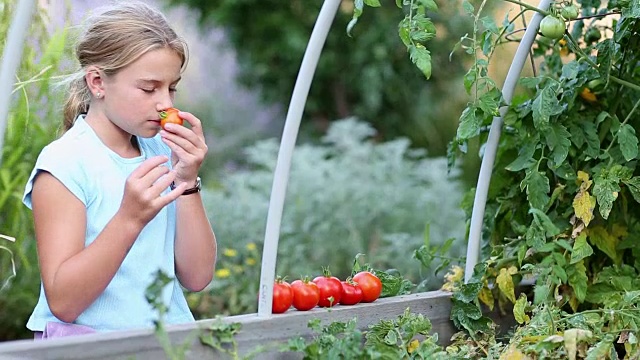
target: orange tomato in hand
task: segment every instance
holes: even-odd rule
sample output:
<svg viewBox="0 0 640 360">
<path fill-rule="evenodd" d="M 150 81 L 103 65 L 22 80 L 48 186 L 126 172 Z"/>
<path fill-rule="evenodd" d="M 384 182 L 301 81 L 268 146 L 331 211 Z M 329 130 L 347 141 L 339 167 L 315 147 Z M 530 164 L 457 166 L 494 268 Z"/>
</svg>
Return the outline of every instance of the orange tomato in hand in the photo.
<svg viewBox="0 0 640 360">
<path fill-rule="evenodd" d="M 183 123 L 183 119 L 178 115 L 179 111 L 178 109 L 174 108 L 168 108 L 167 110 L 160 112 L 161 126 L 164 130 L 167 123 L 172 123 L 180 125 L 184 124 Z"/>
</svg>

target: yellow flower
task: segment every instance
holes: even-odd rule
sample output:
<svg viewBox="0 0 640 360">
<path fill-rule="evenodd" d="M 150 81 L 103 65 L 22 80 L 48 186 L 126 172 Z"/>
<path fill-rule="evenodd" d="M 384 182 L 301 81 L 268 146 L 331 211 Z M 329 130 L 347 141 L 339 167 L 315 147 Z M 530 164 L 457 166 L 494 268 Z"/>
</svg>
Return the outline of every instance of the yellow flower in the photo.
<svg viewBox="0 0 640 360">
<path fill-rule="evenodd" d="M 225 248 L 223 251 L 223 255 L 227 257 L 233 257 L 237 256 L 237 251 L 234 249 L 229 248 Z"/>
<path fill-rule="evenodd" d="M 215 271 L 215 276 L 218 278 L 226 278 L 230 276 L 231 275 L 231 271 L 229 269 L 225 268 L 222 268 Z"/>
<path fill-rule="evenodd" d="M 562 39 L 558 41 L 558 43 L 560 46 L 560 55 L 563 56 L 568 56 L 569 54 L 569 49 L 567 45 L 567 43 L 565 39 Z"/>
<path fill-rule="evenodd" d="M 256 259 L 252 258 L 247 258 L 245 262 L 246 265 L 251 266 L 255 265 L 256 263 Z"/>
<path fill-rule="evenodd" d="M 585 87 L 581 92 L 580 95 L 583 99 L 589 102 L 595 102 L 597 101 L 597 97 L 589 88 Z"/>
<path fill-rule="evenodd" d="M 251 242 L 246 245 L 246 249 L 250 251 L 255 251 L 257 248 L 255 243 Z"/>
</svg>

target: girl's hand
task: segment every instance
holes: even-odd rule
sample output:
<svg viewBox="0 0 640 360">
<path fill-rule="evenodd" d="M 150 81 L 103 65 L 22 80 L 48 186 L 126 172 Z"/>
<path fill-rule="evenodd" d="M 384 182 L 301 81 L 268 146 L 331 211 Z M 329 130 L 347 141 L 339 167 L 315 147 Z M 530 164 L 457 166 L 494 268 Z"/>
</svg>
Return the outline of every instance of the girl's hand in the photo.
<svg viewBox="0 0 640 360">
<path fill-rule="evenodd" d="M 164 195 L 161 194 L 176 179 L 176 171 L 170 171 L 168 167 L 164 165 L 168 159 L 166 156 L 155 156 L 144 161 L 139 167 L 135 169 L 127 179 L 125 185 L 124 194 L 119 212 L 127 219 L 132 219 L 143 226 L 153 219 L 162 208 L 177 198 L 188 188 L 188 184 L 184 183 L 177 185 L 175 189 Z"/>
<path fill-rule="evenodd" d="M 186 182 L 189 188 L 194 185 L 200 168 L 203 162 L 208 150 L 205 140 L 201 121 L 191 113 L 180 111 L 179 116 L 191 125 L 190 129 L 186 127 L 175 124 L 166 124 L 165 129 L 160 131 L 161 136 L 163 140 L 169 147 L 172 151 L 172 162 L 173 168 L 176 173 L 175 184 Z"/>
</svg>

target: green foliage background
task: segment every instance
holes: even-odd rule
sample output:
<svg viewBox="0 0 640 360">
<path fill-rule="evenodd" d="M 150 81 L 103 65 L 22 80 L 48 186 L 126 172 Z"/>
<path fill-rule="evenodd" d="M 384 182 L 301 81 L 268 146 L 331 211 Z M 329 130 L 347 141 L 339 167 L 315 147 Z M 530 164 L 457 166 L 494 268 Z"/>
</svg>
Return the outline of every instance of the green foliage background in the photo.
<svg viewBox="0 0 640 360">
<path fill-rule="evenodd" d="M 25 48 L 19 70 L 17 74 L 18 84 L 15 89 L 3 145 L 0 172 L 0 233 L 17 238 L 15 243 L 1 242 L 12 251 L 17 269 L 17 276 L 11 280 L 11 285 L 0 292 L 0 339 L 10 339 L 26 336 L 25 323 L 35 305 L 39 291 L 39 272 L 36 254 L 35 239 L 30 211 L 22 203 L 22 196 L 27 179 L 41 149 L 54 138 L 61 123 L 61 110 L 58 104 L 62 103 L 63 92 L 58 90 L 52 77 L 59 74 L 62 59 L 69 54 L 65 50 L 66 33 L 63 31 L 52 33 L 46 28 L 47 14 L 40 9 L 36 14 L 31 30 L 32 37 Z M 9 0 L 1 0 L 0 5 L 0 38 L 5 39 L 7 31 L 16 2 Z M 0 282 L 4 282 L 10 274 L 11 258 L 8 252 L 0 251 Z M 0 51 L 5 43 L 1 42 Z"/>
<path fill-rule="evenodd" d="M 465 64 L 459 57 L 449 59 L 449 54 L 458 39 L 471 29 L 470 19 L 459 12 L 459 1 L 448 1 L 440 3 L 440 10 L 433 19 L 439 31 L 431 47 L 434 66 L 438 68 L 428 83 L 422 75 L 407 59 L 407 50 L 398 37 L 398 23 L 403 17 L 391 0 L 375 11 L 365 11 L 349 38 L 346 33 L 347 26 L 353 15 L 354 4 L 352 0 L 343 0 L 341 4 L 328 36 L 319 61 L 306 106 L 302 124 L 305 136 L 324 133 L 330 121 L 355 116 L 373 124 L 380 139 L 391 139 L 401 136 L 409 138 L 413 146 L 426 148 L 431 155 L 445 155 L 448 141 L 455 133 L 457 118 L 466 101 L 459 78 L 464 74 Z M 200 20 L 204 29 L 213 26 L 223 27 L 238 58 L 240 68 L 240 80 L 248 86 L 261 89 L 266 102 L 288 106 L 305 49 L 323 1 L 236 0 L 169 0 L 170 4 L 185 4 L 201 13 Z"/>
</svg>

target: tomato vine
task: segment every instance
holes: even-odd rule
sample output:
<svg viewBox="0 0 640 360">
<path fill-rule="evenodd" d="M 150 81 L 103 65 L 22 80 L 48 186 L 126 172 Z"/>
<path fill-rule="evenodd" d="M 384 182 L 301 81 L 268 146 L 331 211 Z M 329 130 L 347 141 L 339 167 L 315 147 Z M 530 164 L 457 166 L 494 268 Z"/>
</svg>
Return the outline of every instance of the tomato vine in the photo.
<svg viewBox="0 0 640 360">
<path fill-rule="evenodd" d="M 462 10 L 474 19 L 473 32 L 460 40 L 451 56 L 471 56 L 472 64 L 462 80 L 470 101 L 460 116 L 457 134 L 449 146 L 449 163 L 454 164 L 459 156 L 466 156 L 469 141 L 485 143 L 489 126 L 504 106 L 503 127 L 489 192 L 483 226 L 483 260 L 466 285 L 459 277 L 446 286 L 454 290 L 451 320 L 467 333 L 453 340 L 453 348 L 465 342 L 476 344 L 477 357 L 486 357 L 492 352 L 508 356 L 588 358 L 617 358 L 616 349 L 629 358 L 640 355 L 636 336 L 640 328 L 640 245 L 636 240 L 640 234 L 640 179 L 638 138 L 640 94 L 640 2 L 635 0 L 555 0 L 547 11 L 516 0 L 502 0 L 506 4 L 517 5 L 515 17 L 509 12 L 500 24 L 482 12 L 490 0 L 477 1 L 477 6 L 466 0 L 461 3 Z M 531 51 L 533 75 L 520 78 L 517 94 L 509 104 L 504 100 L 501 89 L 489 74 L 496 48 L 514 40 L 516 20 L 533 10 L 547 17 Z M 396 4 L 406 16 L 400 23 L 400 37 L 407 47 L 410 59 L 429 77 L 432 71 L 426 41 L 436 36 L 435 29 L 425 26 L 428 13 L 438 11 L 434 1 L 398 0 Z M 520 325 L 508 344 L 495 341 L 494 325 L 483 313 L 480 304 L 504 308 L 513 307 L 513 316 Z M 532 290 L 516 296 L 516 291 L 524 280 L 534 283 Z M 414 48 L 424 46 L 418 54 Z"/>
</svg>

